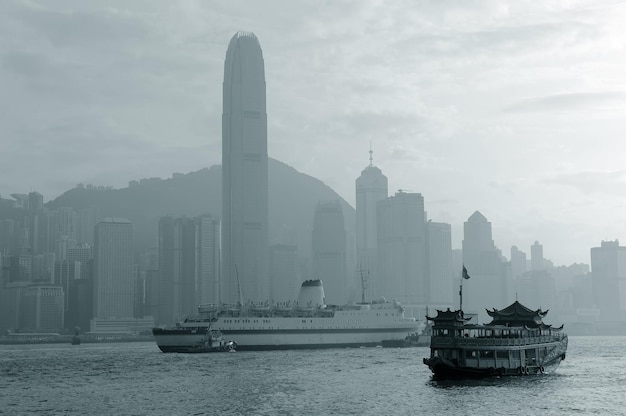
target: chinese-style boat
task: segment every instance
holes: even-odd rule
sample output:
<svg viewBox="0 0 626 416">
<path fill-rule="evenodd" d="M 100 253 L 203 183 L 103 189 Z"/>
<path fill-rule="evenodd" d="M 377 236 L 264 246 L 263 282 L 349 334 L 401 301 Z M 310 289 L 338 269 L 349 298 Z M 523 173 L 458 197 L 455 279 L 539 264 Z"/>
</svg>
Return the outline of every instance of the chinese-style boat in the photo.
<svg viewBox="0 0 626 416">
<path fill-rule="evenodd" d="M 433 323 L 430 347 L 430 357 L 422 360 L 433 372 L 434 377 L 440 379 L 497 376 L 517 376 L 549 373 L 555 371 L 561 361 L 565 359 L 568 340 L 562 326 L 557 329 L 542 322 L 548 311 L 532 310 L 517 301 L 502 310 L 495 309 L 486 311 L 492 319 L 490 323 L 482 325 L 470 324 L 462 309 L 456 310 L 437 311 L 437 316 L 426 318 Z"/>
</svg>

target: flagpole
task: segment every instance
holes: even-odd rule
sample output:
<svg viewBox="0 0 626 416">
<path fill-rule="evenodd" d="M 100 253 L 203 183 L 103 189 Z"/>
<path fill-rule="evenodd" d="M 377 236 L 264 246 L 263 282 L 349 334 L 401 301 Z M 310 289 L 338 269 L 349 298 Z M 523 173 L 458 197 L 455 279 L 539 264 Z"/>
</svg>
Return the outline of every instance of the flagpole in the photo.
<svg viewBox="0 0 626 416">
<path fill-rule="evenodd" d="M 460 300 L 460 311 L 462 311 L 462 291 L 463 285 L 462 285 L 464 277 L 462 275 L 460 278 L 460 288 L 459 292 Z"/>
</svg>

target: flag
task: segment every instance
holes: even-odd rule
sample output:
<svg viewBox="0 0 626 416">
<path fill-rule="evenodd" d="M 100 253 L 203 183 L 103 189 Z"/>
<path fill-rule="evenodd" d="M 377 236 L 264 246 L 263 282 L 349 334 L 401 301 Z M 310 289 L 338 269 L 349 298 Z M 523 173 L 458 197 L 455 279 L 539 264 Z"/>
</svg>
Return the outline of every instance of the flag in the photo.
<svg viewBox="0 0 626 416">
<path fill-rule="evenodd" d="M 463 277 L 465 279 L 469 279 L 470 277 L 465 266 L 463 266 L 462 278 Z"/>
</svg>

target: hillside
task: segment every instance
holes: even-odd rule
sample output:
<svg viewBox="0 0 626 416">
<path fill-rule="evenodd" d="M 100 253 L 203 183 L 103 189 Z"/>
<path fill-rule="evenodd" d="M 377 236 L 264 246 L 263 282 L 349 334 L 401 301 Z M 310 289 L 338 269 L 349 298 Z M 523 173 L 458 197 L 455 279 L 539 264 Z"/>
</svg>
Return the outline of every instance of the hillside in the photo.
<svg viewBox="0 0 626 416">
<path fill-rule="evenodd" d="M 221 215 L 221 166 L 214 166 L 194 172 L 175 175 L 171 178 L 142 180 L 136 185 L 121 189 L 94 190 L 82 187 L 73 188 L 45 205 L 52 209 L 64 206 L 79 209 L 94 206 L 100 207 L 101 217 L 118 217 L 127 218 L 134 223 L 136 246 L 139 252 L 157 245 L 158 222 L 159 218 L 166 215 L 179 216 L 195 216 L 203 214 Z M 311 235 L 314 211 L 317 201 L 340 199 L 343 208 L 347 232 L 353 234 L 355 226 L 355 210 L 329 187 L 319 180 L 308 175 L 301 173 L 281 162 L 269 159 L 269 226 L 270 244 L 278 242 L 286 229 L 296 233 L 300 255 L 308 258 L 311 248 Z"/>
</svg>

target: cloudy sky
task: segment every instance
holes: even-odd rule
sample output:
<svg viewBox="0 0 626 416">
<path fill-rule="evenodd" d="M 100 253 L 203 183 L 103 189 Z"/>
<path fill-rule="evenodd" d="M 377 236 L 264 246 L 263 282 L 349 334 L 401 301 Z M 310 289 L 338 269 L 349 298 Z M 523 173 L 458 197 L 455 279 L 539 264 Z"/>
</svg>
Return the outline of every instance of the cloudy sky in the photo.
<svg viewBox="0 0 626 416">
<path fill-rule="evenodd" d="M 47 201 L 79 183 L 124 187 L 133 179 L 171 176 L 172 172 L 188 172 L 221 163 L 221 94 L 224 57 L 229 40 L 236 31 L 253 31 L 260 40 L 266 62 L 269 155 L 325 182 L 354 205 L 354 181 L 368 162 L 370 142 L 374 150 L 374 162 L 388 176 L 390 194 L 400 189 L 423 193 L 430 220 L 453 224 L 453 247 L 460 247 L 463 222 L 477 209 L 492 223 L 495 242 L 508 258 L 512 244 L 529 253 L 535 239 L 544 245 L 544 255 L 558 265 L 590 261 L 589 250 L 604 240 L 626 239 L 626 5 L 616 1 L 319 1 L 71 1 L 8 0 L 0 2 L 0 196 L 39 190 Z"/>
</svg>

